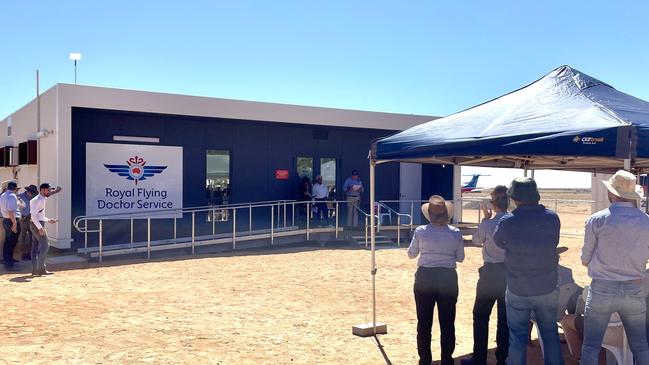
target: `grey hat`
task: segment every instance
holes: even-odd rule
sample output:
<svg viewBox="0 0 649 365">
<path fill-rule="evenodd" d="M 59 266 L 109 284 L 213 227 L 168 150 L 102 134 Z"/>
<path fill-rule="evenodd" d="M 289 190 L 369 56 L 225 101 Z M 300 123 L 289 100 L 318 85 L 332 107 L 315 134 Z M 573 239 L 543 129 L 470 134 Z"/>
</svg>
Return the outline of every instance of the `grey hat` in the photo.
<svg viewBox="0 0 649 365">
<path fill-rule="evenodd" d="M 536 182 L 532 179 L 527 177 L 520 177 L 513 180 L 507 192 L 511 199 L 516 201 L 525 202 L 538 202 L 540 199 L 540 195 L 538 191 Z"/>
</svg>

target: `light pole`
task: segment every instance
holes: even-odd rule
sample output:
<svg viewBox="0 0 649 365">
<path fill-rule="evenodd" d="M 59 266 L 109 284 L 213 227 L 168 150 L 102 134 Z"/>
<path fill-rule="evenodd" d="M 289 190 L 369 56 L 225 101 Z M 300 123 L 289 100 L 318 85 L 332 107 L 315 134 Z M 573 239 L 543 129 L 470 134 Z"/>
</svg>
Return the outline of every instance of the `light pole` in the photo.
<svg viewBox="0 0 649 365">
<path fill-rule="evenodd" d="M 81 59 L 82 55 L 81 53 L 70 53 L 69 55 L 69 59 L 74 61 L 74 83 L 77 84 L 77 61 L 79 61 Z"/>
</svg>

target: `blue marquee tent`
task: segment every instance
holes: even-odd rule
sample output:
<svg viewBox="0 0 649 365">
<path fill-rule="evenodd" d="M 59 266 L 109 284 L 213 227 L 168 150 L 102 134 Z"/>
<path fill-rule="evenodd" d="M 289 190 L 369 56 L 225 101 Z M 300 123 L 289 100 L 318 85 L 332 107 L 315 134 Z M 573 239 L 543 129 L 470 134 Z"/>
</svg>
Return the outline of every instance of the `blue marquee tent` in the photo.
<svg viewBox="0 0 649 365">
<path fill-rule="evenodd" d="M 614 171 L 621 168 L 634 169 L 638 172 L 649 169 L 649 102 L 618 91 L 609 85 L 568 66 L 561 66 L 542 78 L 518 90 L 461 112 L 422 124 L 374 142 L 370 154 L 370 212 L 373 208 L 375 200 L 375 166 L 379 163 L 394 161 L 536 169 L 560 169 L 594 171 Z M 375 215 L 370 216 L 372 296 L 372 326 L 376 335 L 380 329 L 385 330 L 376 320 L 376 302 Z"/>
<path fill-rule="evenodd" d="M 403 161 L 536 169 L 540 168 L 601 171 L 618 169 L 624 167 L 624 160 L 630 160 L 633 168 L 637 170 L 649 168 L 649 103 L 619 91 L 605 83 L 568 66 L 562 66 L 536 81 L 518 90 L 458 113 L 413 127 L 397 134 L 374 141 L 371 156 L 374 161 Z"/>
</svg>

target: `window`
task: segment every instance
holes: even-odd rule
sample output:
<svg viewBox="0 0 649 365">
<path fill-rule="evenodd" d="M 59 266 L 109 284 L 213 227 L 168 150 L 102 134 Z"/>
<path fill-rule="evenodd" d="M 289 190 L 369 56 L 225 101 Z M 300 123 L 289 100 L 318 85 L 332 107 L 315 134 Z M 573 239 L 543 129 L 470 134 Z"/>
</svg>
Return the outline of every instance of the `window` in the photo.
<svg viewBox="0 0 649 365">
<path fill-rule="evenodd" d="M 320 158 L 320 175 L 322 176 L 323 182 L 327 187 L 330 197 L 335 197 L 336 179 L 336 158 Z"/>
<path fill-rule="evenodd" d="M 313 181 L 313 157 L 305 157 L 301 156 L 297 158 L 296 164 L 297 166 L 297 172 L 300 178 L 308 177 L 310 181 Z"/>
<path fill-rule="evenodd" d="M 229 203 L 231 194 L 230 189 L 230 155 L 228 150 L 207 150 L 206 185 L 208 205 L 224 205 Z"/>
</svg>

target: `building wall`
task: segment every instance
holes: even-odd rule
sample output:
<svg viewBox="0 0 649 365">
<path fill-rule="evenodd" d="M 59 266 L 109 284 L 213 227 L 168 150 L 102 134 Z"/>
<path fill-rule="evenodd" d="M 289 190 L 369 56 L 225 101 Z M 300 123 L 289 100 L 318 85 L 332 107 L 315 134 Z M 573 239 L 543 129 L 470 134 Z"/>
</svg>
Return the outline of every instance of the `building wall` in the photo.
<svg viewBox="0 0 649 365">
<path fill-rule="evenodd" d="M 38 140 L 38 165 L 21 165 L 14 169 L 7 167 L 0 168 L 0 181 L 16 179 L 19 185 L 23 187 L 32 184 L 37 185 L 42 182 L 47 181 L 55 184 L 59 183 L 58 165 L 59 161 L 55 152 L 61 135 L 58 126 L 58 89 L 54 87 L 43 93 L 40 98 L 40 124 L 41 130 L 45 129 L 53 132 L 53 134 L 39 139 L 37 137 L 38 128 L 37 124 L 38 104 L 35 100 L 27 104 L 0 122 L 0 146 L 16 146 L 28 140 Z M 61 200 L 67 200 L 65 195 L 70 194 L 65 185 L 64 191 L 55 197 L 48 200 L 47 213 L 49 217 L 60 217 L 59 209 Z M 47 225 L 48 235 L 56 244 L 61 236 L 60 225 Z M 8 134 L 9 119 L 11 119 L 11 135 Z"/>
<path fill-rule="evenodd" d="M 80 108 L 72 108 L 72 196 L 71 213 L 73 218 L 85 214 L 85 142 L 112 143 L 114 135 L 127 136 L 158 137 L 161 145 L 183 146 L 183 201 L 185 207 L 206 206 L 208 201 L 205 189 L 206 173 L 206 150 L 230 150 L 230 163 L 231 203 L 238 203 L 298 198 L 298 179 L 295 161 L 297 156 L 314 156 L 316 163 L 320 157 L 335 157 L 337 161 L 337 192 L 353 169 L 357 169 L 363 179 L 367 182 L 369 171 L 367 156 L 371 140 L 393 133 L 393 131 L 325 126 L 317 126 L 219 118 L 211 118 Z M 399 164 L 390 164 L 377 170 L 377 199 L 399 199 Z M 290 180 L 275 180 L 275 169 L 289 169 Z M 155 230 L 159 238 L 169 238 L 170 233 L 168 225 Z M 327 135 L 327 139 L 315 139 L 314 130 Z M 369 199 L 369 188 L 363 193 L 363 200 L 366 204 Z M 78 247 L 82 237 L 73 232 Z M 122 226 L 122 232 L 126 235 L 128 227 Z M 338 199 L 345 199 L 339 192 Z M 112 237 L 117 241 L 121 237 Z"/>
<path fill-rule="evenodd" d="M 74 230 L 71 223 L 73 216 L 73 204 L 79 204 L 73 196 L 76 192 L 73 182 L 73 164 L 72 115 L 75 107 L 191 116 L 196 117 L 218 117 L 222 119 L 261 120 L 279 125 L 288 124 L 340 127 L 373 128 L 386 131 L 383 136 L 437 118 L 430 116 L 372 112 L 222 99 L 64 84 L 58 84 L 41 94 L 41 129 L 54 133 L 39 140 L 39 166 L 22 166 L 15 172 L 20 184 L 24 185 L 46 181 L 62 186 L 64 191 L 48 201 L 48 215 L 60 218 L 61 223 L 49 227 L 48 234 L 54 247 L 68 248 Z M 7 136 L 7 118 L 0 122 L 0 145 L 16 145 L 29 139 L 35 139 L 39 129 L 36 122 L 36 101 L 35 99 L 11 115 L 13 123 L 11 136 Z M 366 157 L 369 141 L 362 138 L 355 140 L 351 139 L 337 147 L 340 153 L 358 153 Z M 285 142 L 267 142 L 265 146 L 274 150 L 273 160 L 293 164 L 292 156 L 288 156 Z M 357 162 L 347 160 L 340 160 L 339 179 L 352 168 L 358 168 L 366 180 L 368 174 L 367 161 Z M 264 189 L 273 194 L 285 191 L 281 182 L 270 180 Z M 271 161 L 269 156 L 258 155 L 258 159 L 244 154 L 240 157 L 250 163 L 260 164 L 264 161 Z M 0 168 L 0 180 L 9 179 L 15 173 L 9 168 Z M 249 141 L 245 139 L 235 140 L 233 135 L 230 140 L 230 144 L 245 146 Z M 247 146 L 249 151 L 263 151 L 262 145 Z M 239 177 L 245 181 L 249 170 L 238 172 Z M 310 145 L 318 153 L 321 143 L 315 142 Z M 211 136 L 197 136 L 204 140 L 221 134 L 215 131 Z M 188 146 L 188 151 L 199 149 L 197 141 L 195 146 Z M 251 191 L 250 196 L 262 195 L 259 190 Z M 174 127 L 170 127 L 164 132 L 173 134 Z M 395 192 L 399 185 L 389 182 Z M 123 131 L 130 131 L 129 126 L 124 126 Z M 224 134 L 230 133 L 225 127 Z M 175 128 L 183 132 L 184 128 Z M 196 181 L 201 180 L 191 176 Z"/>
</svg>

